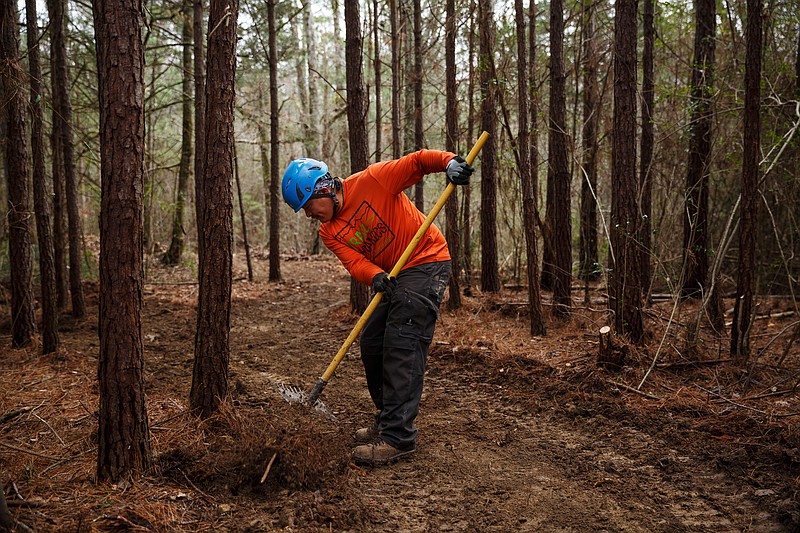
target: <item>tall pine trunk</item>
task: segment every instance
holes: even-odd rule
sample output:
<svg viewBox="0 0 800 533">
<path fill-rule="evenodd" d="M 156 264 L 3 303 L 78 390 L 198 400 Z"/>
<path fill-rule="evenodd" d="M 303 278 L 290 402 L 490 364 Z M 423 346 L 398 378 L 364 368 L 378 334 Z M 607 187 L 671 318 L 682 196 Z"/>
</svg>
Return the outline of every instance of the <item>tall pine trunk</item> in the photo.
<svg viewBox="0 0 800 533">
<path fill-rule="evenodd" d="M 400 99 L 400 68 L 401 46 L 402 42 L 399 31 L 399 11 L 398 2 L 401 0 L 389 0 L 390 12 L 391 46 L 392 100 L 392 156 L 394 160 L 402 156 L 402 128 L 400 110 L 401 106 Z"/>
<path fill-rule="evenodd" d="M 204 418 L 214 413 L 227 396 L 230 349 L 230 317 L 231 307 L 233 212 L 232 188 L 233 170 L 235 75 L 235 54 L 238 7 L 238 0 L 211 0 L 209 10 L 209 27 L 215 30 L 208 35 L 208 66 L 206 92 L 206 122 L 204 175 L 202 193 L 204 198 L 202 232 L 201 236 L 203 261 L 201 269 L 193 377 L 190 398 L 190 408 Z"/>
<path fill-rule="evenodd" d="M 446 0 L 445 36 L 445 66 L 446 114 L 445 119 L 446 133 L 445 146 L 447 150 L 456 153 L 458 149 L 458 117 L 455 52 L 456 32 L 455 0 Z M 451 257 L 452 265 L 447 304 L 448 309 L 455 310 L 461 306 L 460 282 L 460 244 L 458 222 L 458 189 L 452 193 L 445 206 L 446 230 L 446 238 Z"/>
<path fill-rule="evenodd" d="M 45 161 L 43 135 L 43 114 L 41 106 L 42 89 L 37 9 L 35 0 L 26 0 L 27 40 L 30 81 L 31 143 L 33 174 L 34 204 L 39 250 L 39 260 L 42 318 L 42 354 L 55 352 L 59 346 L 57 298 L 54 255 L 50 219 L 49 196 L 46 183 Z"/>
<path fill-rule="evenodd" d="M 347 114 L 350 151 L 350 173 L 356 173 L 366 168 L 369 164 L 367 135 L 366 128 L 366 96 L 363 81 L 363 68 L 362 61 L 363 39 L 361 31 L 359 7 L 358 0 L 345 0 L 344 6 L 346 24 L 345 28 L 346 36 L 345 52 L 347 95 Z M 352 278 L 350 294 L 351 306 L 354 312 L 361 313 L 366 309 L 369 299 L 369 292 L 367 287 Z"/>
<path fill-rule="evenodd" d="M 374 72 L 375 98 L 375 162 L 380 162 L 382 155 L 382 101 L 381 94 L 382 88 L 380 42 L 379 13 L 379 5 L 378 0 L 373 0 L 373 23 L 372 27 L 373 35 L 373 66 Z"/>
<path fill-rule="evenodd" d="M 203 220 L 202 215 L 204 207 L 203 186 L 204 178 L 203 167 L 205 159 L 205 136 L 206 132 L 205 121 L 205 73 L 204 4 L 204 0 L 193 0 L 193 16 L 192 20 L 193 28 L 194 94 L 194 119 L 195 124 L 194 137 L 194 145 L 195 149 L 194 158 L 195 193 L 195 216 L 197 232 L 197 242 L 198 268 L 202 268 L 203 262 L 203 250 L 202 246 Z"/>
<path fill-rule="evenodd" d="M 73 317 L 80 318 L 87 314 L 82 286 L 82 262 L 83 258 L 81 237 L 82 233 L 79 206 L 78 184 L 75 169 L 72 124 L 72 112 L 69 88 L 69 74 L 67 64 L 66 35 L 66 0 L 48 0 L 50 15 L 52 53 L 54 58 L 53 66 L 55 74 L 53 91 L 54 97 L 54 106 L 58 112 L 54 118 L 59 137 L 60 158 L 63 166 L 66 207 L 69 256 L 69 282 Z"/>
<path fill-rule="evenodd" d="M 151 459 L 150 439 L 144 387 L 144 361 L 141 322 L 143 279 L 143 222 L 142 217 L 144 169 L 144 55 L 141 31 L 143 10 L 141 0 L 94 0 L 93 7 L 97 55 L 100 120 L 101 183 L 99 332 L 100 348 L 98 372 L 99 391 L 97 480 L 116 482 L 140 475 L 149 467 Z"/>
<path fill-rule="evenodd" d="M 571 305 L 571 283 L 572 279 L 570 187 L 570 177 L 567 149 L 566 108 L 566 73 L 563 63 L 564 25 L 562 0 L 552 0 L 550 6 L 550 104 L 548 138 L 548 148 L 549 160 L 547 180 L 547 199 L 545 247 L 542 277 L 542 287 L 553 289 L 554 313 L 559 316 L 569 316 Z"/>
<path fill-rule="evenodd" d="M 193 8 L 191 0 L 183 0 L 182 43 L 182 129 L 181 152 L 172 228 L 170 245 L 162 260 L 165 264 L 174 265 L 180 263 L 184 249 L 184 221 L 185 201 L 191 172 L 193 123 L 192 118 L 192 94 L 193 60 L 192 54 L 193 44 L 193 30 L 192 26 Z"/>
<path fill-rule="evenodd" d="M 526 38 L 526 24 L 523 0 L 515 0 L 515 9 L 517 34 L 519 114 L 518 139 L 520 164 L 519 168 L 523 198 L 523 224 L 525 233 L 526 245 L 527 272 L 530 330 L 531 336 L 544 335 L 546 331 L 542 311 L 539 278 L 537 239 L 535 228 L 538 215 L 535 202 L 534 185 L 529 148 L 530 138 L 528 126 L 529 75 L 527 65 L 528 42 Z"/>
<path fill-rule="evenodd" d="M 641 343 L 644 337 L 639 259 L 639 216 L 637 200 L 638 192 L 636 166 L 636 53 L 637 21 L 636 0 L 619 0 L 615 7 L 613 140 L 612 145 L 612 162 L 611 251 L 613 262 L 609 278 L 609 306 L 614 316 L 616 332 L 626 336 L 634 343 Z"/>
<path fill-rule="evenodd" d="M 30 220 L 31 216 L 28 179 L 28 145 L 25 118 L 25 108 L 24 89 L 26 77 L 20 61 L 18 25 L 16 3 L 8 1 L 0 5 L 0 66 L 0 83 L 2 87 L 0 107 L 4 108 L 6 140 L 5 144 L 7 196 L 8 210 L 7 216 L 10 278 L 11 284 L 11 323 L 12 347 L 21 347 L 30 343 L 36 333 L 32 284 L 32 249 Z"/>
<path fill-rule="evenodd" d="M 475 109 L 474 89 L 475 85 L 475 51 L 476 17 L 475 0 L 470 0 L 468 40 L 468 89 L 467 130 L 466 139 L 472 139 L 474 135 Z M 464 294 L 470 296 L 471 292 L 473 270 L 472 266 L 471 211 L 471 187 L 467 187 L 463 189 L 462 211 L 460 216 L 462 223 L 462 241 L 463 248 L 462 252 L 465 284 Z"/>
<path fill-rule="evenodd" d="M 756 245 L 755 234 L 757 215 L 759 173 L 758 169 L 760 134 L 760 91 L 762 40 L 762 0 L 747 0 L 746 36 L 745 91 L 745 106 L 743 126 L 744 150 L 742 165 L 742 180 L 741 225 L 739 239 L 739 254 L 737 288 L 731 333 L 731 354 L 739 363 L 747 363 L 750 355 L 750 330 L 753 307 L 753 296 L 755 284 L 755 263 Z"/>
<path fill-rule="evenodd" d="M 501 288 L 498 260 L 497 227 L 497 184 L 495 135 L 492 135 L 484 146 L 481 159 L 481 211 L 480 215 L 481 231 L 481 290 L 485 292 L 498 292 Z M 496 80 L 493 55 L 494 51 L 495 27 L 493 8 L 494 0 L 480 1 L 478 7 L 479 13 L 480 49 L 478 66 L 480 75 L 482 102 L 481 107 L 481 128 L 491 134 L 495 132 L 497 122 L 495 104 Z"/>
<path fill-rule="evenodd" d="M 690 135 L 685 194 L 684 239 L 684 275 L 682 291 L 684 296 L 696 298 L 702 297 L 708 281 L 709 261 L 708 218 L 713 109 L 712 105 L 715 61 L 715 27 L 716 23 L 715 0 L 695 0 L 695 21 L 694 56 L 690 84 Z"/>
<path fill-rule="evenodd" d="M 422 149 L 424 145 L 423 116 L 423 67 L 422 34 L 421 0 L 413 0 L 413 33 L 414 37 L 413 70 L 413 92 L 414 96 L 413 105 L 414 151 Z M 424 198 L 424 180 L 420 180 L 414 186 L 414 202 L 419 211 L 425 211 Z"/>
<path fill-rule="evenodd" d="M 640 193 L 641 226 L 640 230 L 641 240 L 641 256 L 640 260 L 641 274 L 641 280 L 645 303 L 649 300 L 652 272 L 650 264 L 652 241 L 652 173 L 654 142 L 654 103 L 655 97 L 654 82 L 654 47 L 655 41 L 654 8 L 655 0 L 644 0 L 642 19 L 643 19 L 642 84 L 641 138 L 640 167 L 639 179 Z"/>
<path fill-rule="evenodd" d="M 584 0 L 583 9 L 583 87 L 582 170 L 580 174 L 581 188 L 579 246 L 579 271 L 581 278 L 587 281 L 597 279 L 599 275 L 597 211 L 597 158 L 598 148 L 597 129 L 599 113 L 598 104 L 598 82 L 597 78 L 598 60 L 595 42 L 595 16 L 596 4 L 594 0 Z"/>
<path fill-rule="evenodd" d="M 277 32 L 275 17 L 275 0 L 268 0 L 269 82 L 270 104 L 270 190 L 269 203 L 270 207 L 269 272 L 269 281 L 276 282 L 281 280 L 280 259 L 280 199 L 279 190 L 280 186 L 279 137 L 279 114 L 278 87 L 278 65 Z"/>
</svg>

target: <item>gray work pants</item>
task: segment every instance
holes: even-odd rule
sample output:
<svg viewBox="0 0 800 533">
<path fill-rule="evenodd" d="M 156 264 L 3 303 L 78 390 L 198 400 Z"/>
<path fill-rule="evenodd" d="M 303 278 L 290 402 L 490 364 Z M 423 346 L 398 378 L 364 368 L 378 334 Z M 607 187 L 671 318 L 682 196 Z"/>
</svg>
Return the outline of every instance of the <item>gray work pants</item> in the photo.
<svg viewBox="0 0 800 533">
<path fill-rule="evenodd" d="M 409 448 L 415 445 L 417 430 L 413 424 L 418 412 L 429 345 L 432 340 L 440 304 L 450 277 L 450 261 L 422 264 L 404 270 L 397 276 L 398 286 L 390 300 L 383 299 L 365 326 L 361 334 L 360 346 L 369 392 L 376 407 L 380 412 L 377 416 L 378 428 L 382 438 L 391 445 L 400 448 Z"/>
</svg>

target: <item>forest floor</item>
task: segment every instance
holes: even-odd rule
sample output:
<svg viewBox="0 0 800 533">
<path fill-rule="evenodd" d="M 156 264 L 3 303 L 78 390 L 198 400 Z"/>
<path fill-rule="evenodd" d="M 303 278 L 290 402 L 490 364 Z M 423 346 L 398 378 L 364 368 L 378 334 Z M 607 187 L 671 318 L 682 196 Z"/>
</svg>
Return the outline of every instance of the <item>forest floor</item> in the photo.
<svg viewBox="0 0 800 533">
<path fill-rule="evenodd" d="M 202 422 L 186 411 L 192 375 L 197 286 L 189 269 L 149 266 L 144 298 L 143 332 L 153 468 L 133 483 L 114 485 L 95 482 L 98 396 L 97 283 L 85 283 L 90 316 L 77 322 L 64 315 L 61 325 L 62 352 L 41 357 L 35 347 L 11 351 L 8 318 L 0 326 L 0 474 L 13 516 L 37 531 L 494 531 L 617 532 L 744 531 L 759 532 L 800 531 L 800 395 L 800 340 L 789 344 L 798 317 L 791 299 L 762 300 L 752 336 L 755 363 L 744 371 L 727 360 L 727 340 L 710 334 L 704 324 L 690 348 L 688 339 L 698 308 L 689 303 L 676 312 L 672 301 L 657 303 L 646 314 L 651 337 L 644 348 L 628 347 L 624 367 L 614 370 L 597 366 L 598 331 L 608 320 L 602 288 L 592 290 L 588 304 L 577 289 L 571 321 L 548 318 L 547 337 L 530 338 L 524 293 L 507 289 L 497 295 L 473 294 L 455 314 L 443 309 L 430 355 L 418 427 L 418 452 L 411 458 L 386 467 L 364 468 L 350 462 L 354 430 L 369 423 L 372 411 L 356 345 L 321 395 L 335 421 L 301 405 L 288 404 L 278 393 L 282 383 L 311 387 L 330 361 L 358 318 L 348 312 L 349 277 L 332 256 L 286 257 L 281 266 L 284 283 L 267 283 L 267 259 L 256 257 L 256 282 L 247 282 L 238 257 L 233 288 L 229 400 L 217 416 Z"/>
</svg>

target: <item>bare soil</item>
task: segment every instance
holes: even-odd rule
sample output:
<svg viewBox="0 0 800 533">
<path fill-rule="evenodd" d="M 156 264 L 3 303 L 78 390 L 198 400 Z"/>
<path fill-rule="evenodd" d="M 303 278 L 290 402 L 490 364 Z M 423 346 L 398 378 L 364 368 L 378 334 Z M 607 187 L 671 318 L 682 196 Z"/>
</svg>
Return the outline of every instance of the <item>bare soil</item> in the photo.
<svg viewBox="0 0 800 533">
<path fill-rule="evenodd" d="M 799 413 L 800 341 L 789 344 L 798 317 L 790 299 L 762 300 L 753 335 L 754 364 L 743 369 L 727 361 L 727 339 L 712 334 L 706 323 L 690 343 L 698 308 L 688 303 L 675 313 L 672 300 L 655 304 L 646 317 L 653 337 L 640 349 L 615 340 L 625 358 L 617 368 L 597 366 L 598 329 L 607 323 L 602 287 L 593 287 L 588 303 L 577 289 L 572 320 L 548 319 L 548 336 L 530 338 L 523 292 L 507 289 L 499 295 L 480 295 L 476 289 L 457 313 L 443 310 L 430 354 L 420 417 L 418 451 L 412 458 L 386 467 L 364 468 L 350 462 L 353 430 L 368 423 L 373 412 L 355 345 L 321 396 L 336 420 L 283 400 L 277 390 L 284 383 L 309 388 L 323 372 L 358 318 L 348 310 L 349 277 L 333 257 L 288 257 L 282 264 L 283 283 L 266 283 L 267 261 L 256 258 L 256 282 L 247 282 L 239 263 L 233 288 L 229 399 L 216 417 L 201 422 L 186 410 L 191 383 L 197 289 L 190 270 L 149 266 L 144 305 L 143 327 L 153 468 L 133 483 L 99 484 L 95 482 L 98 344 L 96 284 L 86 284 L 90 318 L 78 321 L 62 316 L 62 352 L 42 357 L 35 347 L 11 351 L 8 318 L 0 326 L 0 476 L 14 517 L 38 531 L 548 531 L 563 532 L 800 531 L 800 438 L 797 426 Z"/>
</svg>

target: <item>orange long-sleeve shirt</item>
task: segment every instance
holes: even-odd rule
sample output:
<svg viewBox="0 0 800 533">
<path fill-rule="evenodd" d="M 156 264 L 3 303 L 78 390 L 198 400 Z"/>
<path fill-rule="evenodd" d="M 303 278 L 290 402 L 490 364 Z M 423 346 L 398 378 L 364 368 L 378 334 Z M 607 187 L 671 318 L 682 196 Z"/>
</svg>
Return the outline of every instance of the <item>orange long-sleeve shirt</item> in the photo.
<svg viewBox="0 0 800 533">
<path fill-rule="evenodd" d="M 371 285 L 373 277 L 381 271 L 390 272 L 425 219 L 425 215 L 419 211 L 403 192 L 406 188 L 417 183 L 424 175 L 444 171 L 447 164 L 456 154 L 444 151 L 420 150 L 396 160 L 376 163 L 353 175 L 343 181 L 343 198 L 340 209 L 330 221 L 321 225 L 319 233 L 324 243 L 341 261 L 353 277 L 367 285 Z M 435 225 L 431 225 L 403 268 L 407 268 L 425 263 L 450 260 L 450 256 L 444 236 Z"/>
</svg>

